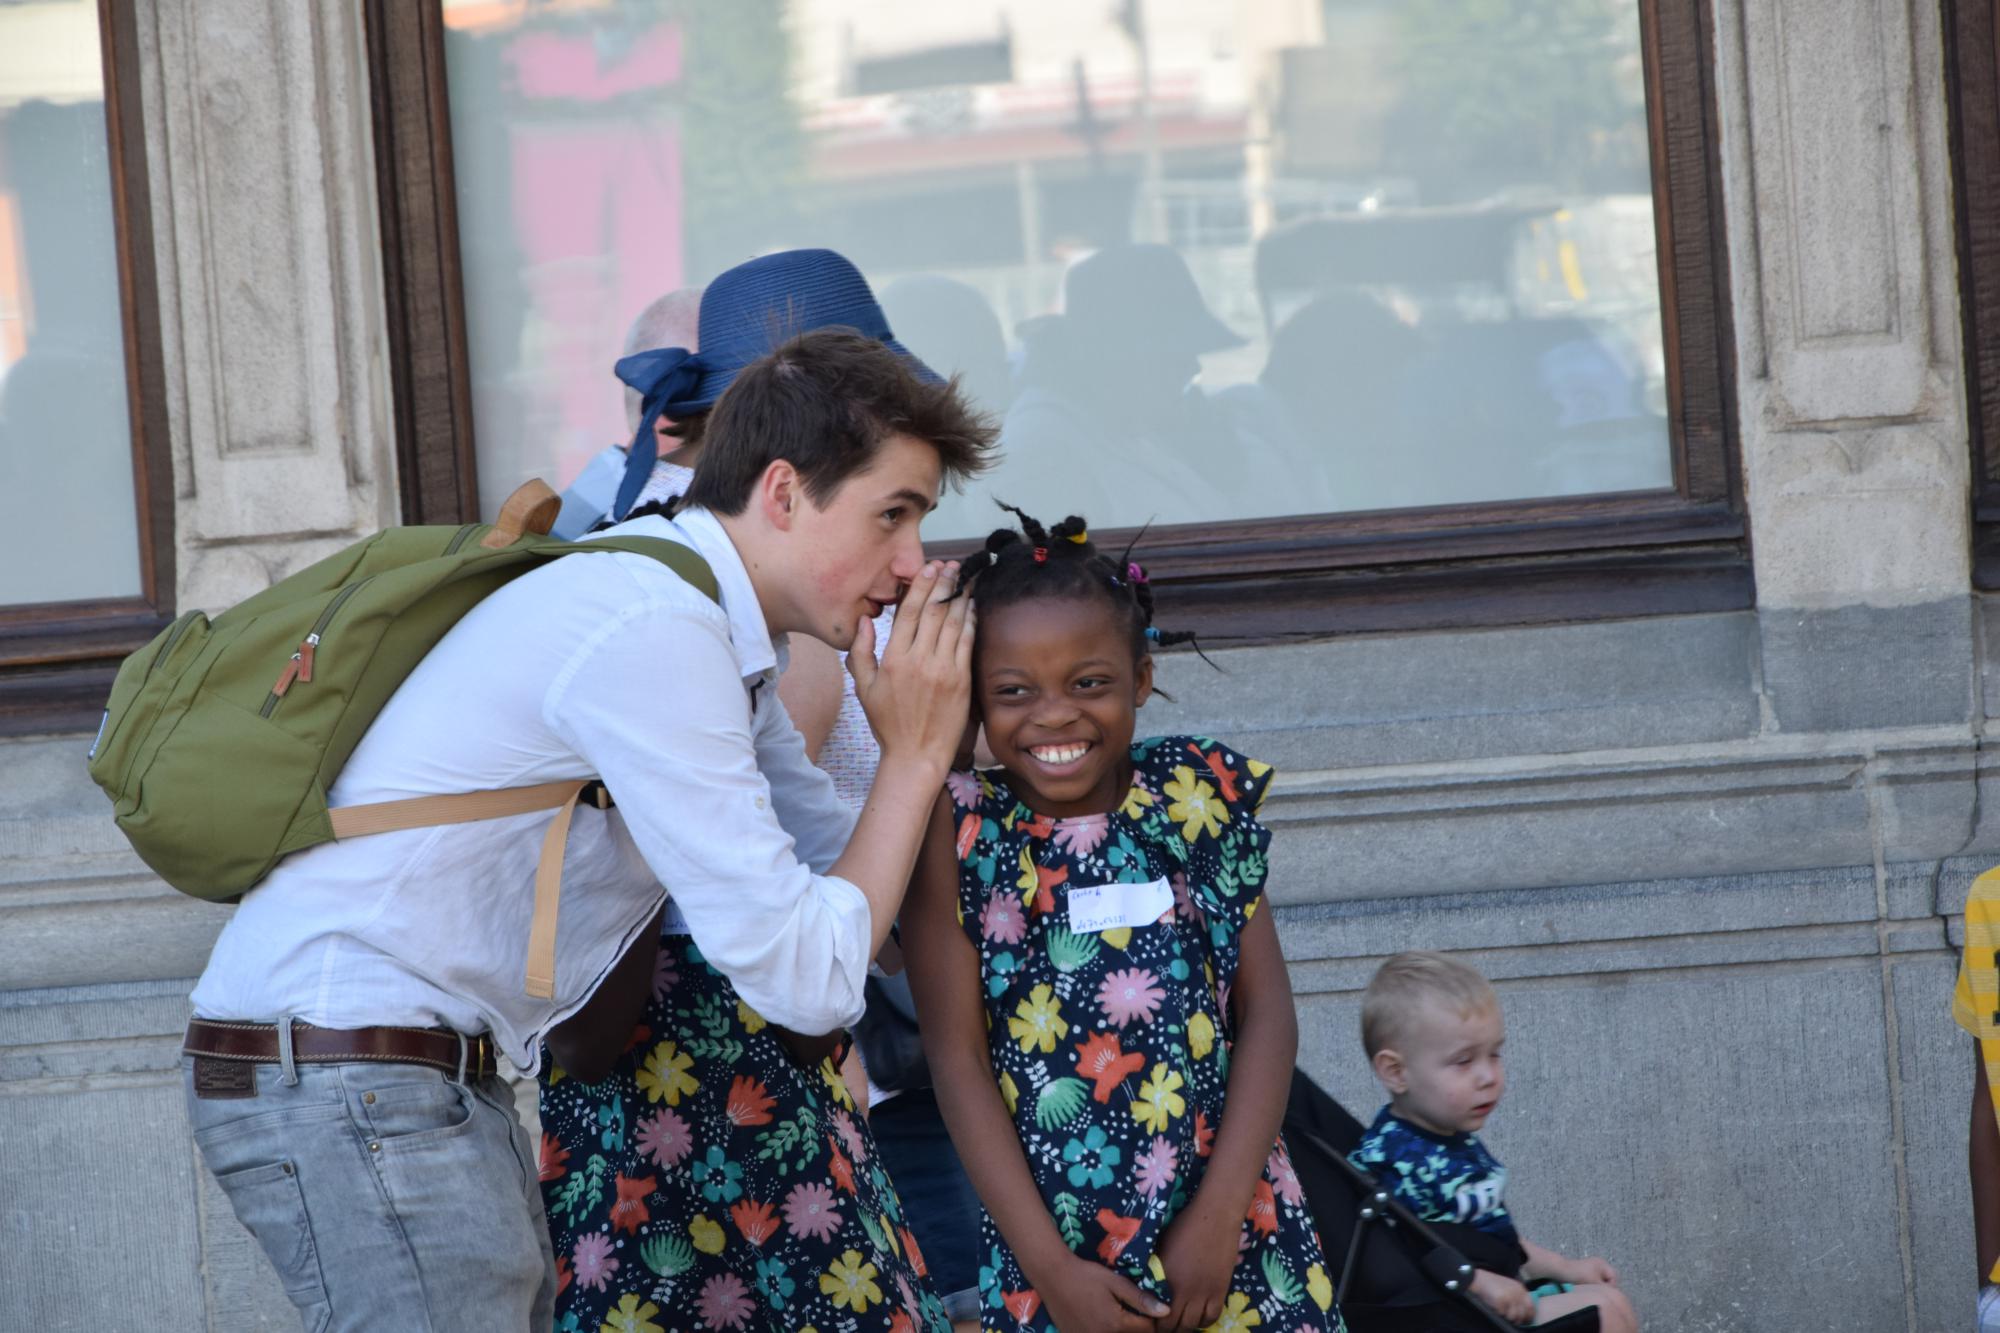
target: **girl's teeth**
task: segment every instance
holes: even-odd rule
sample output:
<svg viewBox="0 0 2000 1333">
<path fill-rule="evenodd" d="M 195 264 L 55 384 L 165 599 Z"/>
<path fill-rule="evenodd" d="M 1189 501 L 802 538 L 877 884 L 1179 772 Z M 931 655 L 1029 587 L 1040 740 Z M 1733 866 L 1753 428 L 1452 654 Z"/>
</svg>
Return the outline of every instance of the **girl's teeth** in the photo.
<svg viewBox="0 0 2000 1333">
<path fill-rule="evenodd" d="M 1069 763 L 1081 758 L 1086 752 L 1088 747 L 1081 745 L 1036 748 L 1031 751 L 1042 762 L 1054 765 Z"/>
</svg>

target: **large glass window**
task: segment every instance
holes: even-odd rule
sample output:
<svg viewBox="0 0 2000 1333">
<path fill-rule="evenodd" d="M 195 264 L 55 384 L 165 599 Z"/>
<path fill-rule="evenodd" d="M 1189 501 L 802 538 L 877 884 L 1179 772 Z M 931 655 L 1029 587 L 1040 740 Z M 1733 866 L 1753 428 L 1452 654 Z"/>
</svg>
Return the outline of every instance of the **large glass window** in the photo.
<svg viewBox="0 0 2000 1333">
<path fill-rule="evenodd" d="M 657 298 L 769 248 L 826 245 L 852 257 L 876 286 L 899 336 L 938 370 L 956 372 L 1003 422 L 1003 464 L 926 526 L 937 537 L 985 531 L 999 497 L 1051 516 L 1081 511 L 1100 527 L 1188 523 L 1671 489 L 1676 486 L 1637 0 L 1137 0 L 1083 7 L 1066 0 L 442 0 L 481 508 L 533 474 L 565 482 L 631 427 L 611 368 L 639 314 Z"/>
<path fill-rule="evenodd" d="M 118 237 L 107 136 L 103 47 L 96 0 L 35 0 L 0 5 L 0 493 L 8 497 L 7 558 L 0 561 L 0 605 L 128 598 L 142 594 L 142 576 L 118 261 Z"/>
</svg>

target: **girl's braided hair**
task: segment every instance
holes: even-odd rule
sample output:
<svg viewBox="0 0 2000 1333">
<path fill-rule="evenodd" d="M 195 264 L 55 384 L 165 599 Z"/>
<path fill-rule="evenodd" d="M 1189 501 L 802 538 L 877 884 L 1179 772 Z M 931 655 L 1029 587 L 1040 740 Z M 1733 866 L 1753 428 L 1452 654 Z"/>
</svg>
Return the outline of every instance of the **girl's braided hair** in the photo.
<svg viewBox="0 0 2000 1333">
<path fill-rule="evenodd" d="M 1019 508 L 1001 503 L 1019 522 L 1020 527 L 993 530 L 982 548 L 961 561 L 959 587 L 969 590 L 975 607 L 983 612 L 1032 598 L 1065 597 L 1102 599 L 1129 621 L 1134 660 L 1146 658 L 1154 645 L 1165 646 L 1196 642 L 1193 632 L 1159 630 L 1153 625 L 1154 597 L 1145 568 L 1130 557 L 1138 536 L 1116 558 L 1097 549 L 1089 538 L 1085 519 L 1071 515 L 1049 528 Z"/>
</svg>

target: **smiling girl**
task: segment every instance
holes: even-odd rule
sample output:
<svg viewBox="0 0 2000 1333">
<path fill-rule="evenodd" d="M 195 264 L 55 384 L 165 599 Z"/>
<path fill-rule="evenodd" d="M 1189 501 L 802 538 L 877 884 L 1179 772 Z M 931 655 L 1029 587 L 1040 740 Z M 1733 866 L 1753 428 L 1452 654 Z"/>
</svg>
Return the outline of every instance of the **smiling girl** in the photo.
<svg viewBox="0 0 2000 1333">
<path fill-rule="evenodd" d="M 974 657 L 974 709 L 999 768 L 954 774 L 937 812 L 902 917 L 903 939 L 940 1106 L 988 1214 L 981 1233 L 983 1327 L 996 1330 L 1340 1329 L 1316 1234 L 1278 1132 L 1296 1049 L 1296 1025 L 1284 962 L 1263 896 L 1269 835 L 1256 818 L 1271 769 L 1210 740 L 1175 736 L 1133 742 L 1136 711 L 1153 691 L 1152 643 L 1185 640 L 1152 629 L 1152 595 L 1141 566 L 1096 552 L 1077 517 L 1047 529 L 1016 509 L 1023 531 L 1000 530 L 963 567 L 980 623 Z"/>
</svg>

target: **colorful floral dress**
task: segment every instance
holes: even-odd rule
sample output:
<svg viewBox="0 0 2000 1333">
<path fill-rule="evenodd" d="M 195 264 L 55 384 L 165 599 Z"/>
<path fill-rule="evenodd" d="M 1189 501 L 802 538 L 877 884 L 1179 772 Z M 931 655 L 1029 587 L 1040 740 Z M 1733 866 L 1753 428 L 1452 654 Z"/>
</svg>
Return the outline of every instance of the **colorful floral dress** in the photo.
<svg viewBox="0 0 2000 1333">
<path fill-rule="evenodd" d="M 692 1330 L 948 1333 L 943 1307 L 924 1281 L 925 1266 L 866 1125 L 830 1060 L 803 1070 L 685 934 L 663 935 L 652 995 L 626 1053 L 604 1081 L 584 1085 L 544 1060 L 540 1172 L 557 1269 L 556 1333 L 681 1333 Z"/>
<path fill-rule="evenodd" d="M 1037 815 L 1014 797 L 1001 772 L 951 775 L 959 861 L 959 920 L 980 953 L 993 1070 L 1032 1173 L 1069 1249 L 1112 1265 L 1155 1294 L 1170 1295 L 1154 1254 L 1164 1230 L 1199 1187 L 1223 1112 L 1231 1040 L 1228 995 L 1240 958 L 1240 932 L 1261 903 L 1269 835 L 1255 818 L 1272 770 L 1205 739 L 1166 736 L 1133 745 L 1134 782 L 1119 808 L 1109 814 L 1060 819 Z M 1241 1253 L 1218 1329 L 1337 1330 L 1341 1325 L 1301 1185 L 1280 1141 L 1274 1146 L 1241 1231 Z M 1054 1327 L 990 1215 L 982 1227 L 981 1291 L 984 1327 L 994 1331 Z M 1151 922 L 1078 933 L 1070 922 L 1088 923 L 1097 886 L 1158 884 L 1170 886 L 1172 905 Z"/>
</svg>

